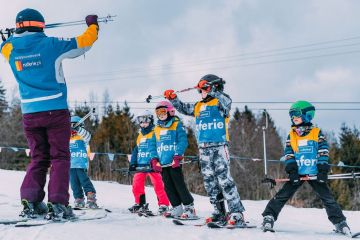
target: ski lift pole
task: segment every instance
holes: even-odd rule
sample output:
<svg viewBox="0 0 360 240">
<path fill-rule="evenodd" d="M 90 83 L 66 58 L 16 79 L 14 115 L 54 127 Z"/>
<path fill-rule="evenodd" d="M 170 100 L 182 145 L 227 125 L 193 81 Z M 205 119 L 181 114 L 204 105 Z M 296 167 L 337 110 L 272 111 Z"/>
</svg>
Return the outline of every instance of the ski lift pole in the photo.
<svg viewBox="0 0 360 240">
<path fill-rule="evenodd" d="M 268 128 L 268 114 L 266 110 L 265 108 L 263 112 L 265 116 L 265 124 L 262 128 L 263 134 L 263 152 L 264 170 L 264 178 L 262 181 L 262 183 L 270 183 L 270 188 L 273 188 L 276 184 L 276 182 L 272 179 L 268 177 L 268 173 L 267 158 L 266 140 L 266 132 Z"/>
</svg>

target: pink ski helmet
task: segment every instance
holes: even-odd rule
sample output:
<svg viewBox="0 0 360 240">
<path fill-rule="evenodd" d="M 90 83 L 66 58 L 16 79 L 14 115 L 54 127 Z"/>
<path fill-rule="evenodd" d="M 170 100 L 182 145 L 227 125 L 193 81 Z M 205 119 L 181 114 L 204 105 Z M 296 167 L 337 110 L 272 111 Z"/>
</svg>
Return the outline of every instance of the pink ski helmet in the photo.
<svg viewBox="0 0 360 240">
<path fill-rule="evenodd" d="M 165 113 L 168 113 L 169 116 L 174 116 L 175 114 L 175 109 L 173 105 L 168 101 L 163 101 L 159 102 L 156 106 L 156 114 L 157 116 Z M 165 110 L 167 112 L 162 112 Z"/>
</svg>

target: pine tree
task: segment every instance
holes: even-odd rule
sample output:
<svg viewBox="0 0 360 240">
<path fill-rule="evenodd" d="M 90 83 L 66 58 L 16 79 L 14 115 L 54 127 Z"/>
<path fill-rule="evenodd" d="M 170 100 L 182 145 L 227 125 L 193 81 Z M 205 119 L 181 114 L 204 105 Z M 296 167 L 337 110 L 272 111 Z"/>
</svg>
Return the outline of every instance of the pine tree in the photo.
<svg viewBox="0 0 360 240">
<path fill-rule="evenodd" d="M 8 104 L 6 100 L 6 90 L 3 86 L 0 80 L 0 119 L 3 115 L 5 111 L 6 112 L 8 108 Z"/>
</svg>

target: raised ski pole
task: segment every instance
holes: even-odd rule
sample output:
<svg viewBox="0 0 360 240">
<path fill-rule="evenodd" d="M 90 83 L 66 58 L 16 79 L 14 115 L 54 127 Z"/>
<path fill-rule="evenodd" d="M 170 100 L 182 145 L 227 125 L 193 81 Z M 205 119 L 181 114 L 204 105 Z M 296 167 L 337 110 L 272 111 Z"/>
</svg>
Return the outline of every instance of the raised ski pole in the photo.
<svg viewBox="0 0 360 240">
<path fill-rule="evenodd" d="M 87 119 L 94 114 L 95 114 L 95 110 L 97 109 L 93 108 L 92 109 L 89 113 L 88 113 L 75 124 L 74 127 L 75 128 L 79 126 L 81 124 Z"/>
<path fill-rule="evenodd" d="M 152 102 L 151 101 L 151 100 L 163 98 L 164 97 L 163 95 L 159 95 L 155 96 L 149 95 L 146 99 L 145 101 L 148 103 Z M 173 92 L 176 93 L 174 94 L 190 91 L 196 89 L 196 87 L 191 87 L 193 88 L 188 88 L 181 90 Z"/>
<path fill-rule="evenodd" d="M 268 114 L 265 108 L 263 112 L 265 116 L 265 124 L 262 128 L 263 134 L 263 144 L 264 168 L 264 176 L 265 174 L 263 181 L 262 179 L 262 183 L 270 183 L 270 188 L 273 188 L 276 184 L 276 182 L 272 179 L 268 177 L 267 157 L 266 142 L 266 131 L 268 128 Z"/>
<path fill-rule="evenodd" d="M 64 27 L 81 25 L 86 24 L 86 21 L 84 20 L 78 20 L 80 21 L 75 21 L 63 22 L 47 24 L 45 25 L 45 29 L 55 28 L 60 27 Z M 14 28 L 6 28 L 5 30 L 1 30 L 0 29 L 0 34 L 3 41 L 6 41 L 6 39 L 4 35 L 4 31 L 6 32 L 8 38 L 14 33 L 16 29 Z M 114 19 L 112 19 L 116 17 L 116 15 L 110 15 L 110 14 L 104 17 L 99 17 L 98 19 L 98 23 L 106 23 L 114 21 Z"/>
<path fill-rule="evenodd" d="M 155 96 L 149 95 L 146 99 L 145 101 L 148 103 L 150 103 L 151 100 L 163 98 L 164 97 L 163 95 L 159 95 Z M 175 94 L 180 93 L 181 93 L 189 91 L 196 89 L 197 89 L 196 85 L 195 87 L 188 88 L 181 90 L 176 91 L 174 92 Z M 217 83 L 221 82 L 225 83 L 225 81 L 221 78 L 218 79 L 210 83 L 207 83 L 211 86 Z"/>
</svg>

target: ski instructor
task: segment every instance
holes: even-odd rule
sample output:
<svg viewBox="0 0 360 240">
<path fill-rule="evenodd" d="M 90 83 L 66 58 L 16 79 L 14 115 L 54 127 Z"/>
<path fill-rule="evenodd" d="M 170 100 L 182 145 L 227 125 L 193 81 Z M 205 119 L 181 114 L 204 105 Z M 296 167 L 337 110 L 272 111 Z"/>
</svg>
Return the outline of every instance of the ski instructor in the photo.
<svg viewBox="0 0 360 240">
<path fill-rule="evenodd" d="M 67 88 L 62 67 L 62 60 L 66 58 L 74 58 L 84 54 L 93 44 L 97 40 L 99 28 L 97 15 L 88 15 L 85 20 L 88 27 L 82 35 L 72 38 L 47 37 L 44 33 L 45 23 L 44 18 L 41 13 L 33 9 L 24 9 L 16 15 L 16 29 L 14 35 L 1 44 L 0 51 L 8 62 L 19 85 L 20 98 L 23 117 L 23 126 L 31 154 L 31 161 L 27 168 L 26 175 L 21 186 L 21 197 L 24 208 L 22 215 L 42 214 L 46 207 L 43 201 L 45 195 L 44 188 L 48 169 L 50 166 L 50 179 L 48 187 L 48 219 L 55 219 L 56 217 L 71 218 L 73 214 L 69 202 L 69 178 L 70 156 L 69 147 L 70 131 L 70 116 L 67 103 Z"/>
</svg>

